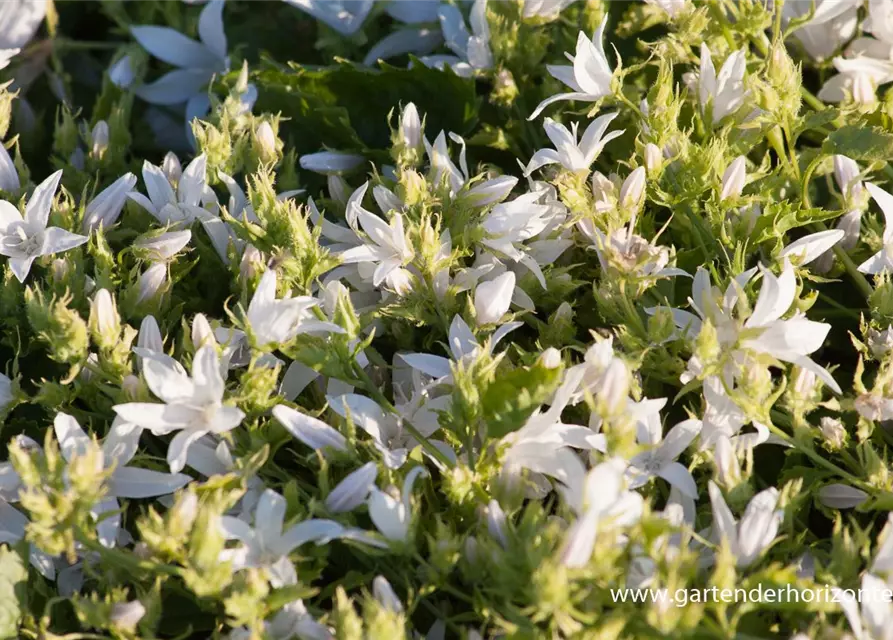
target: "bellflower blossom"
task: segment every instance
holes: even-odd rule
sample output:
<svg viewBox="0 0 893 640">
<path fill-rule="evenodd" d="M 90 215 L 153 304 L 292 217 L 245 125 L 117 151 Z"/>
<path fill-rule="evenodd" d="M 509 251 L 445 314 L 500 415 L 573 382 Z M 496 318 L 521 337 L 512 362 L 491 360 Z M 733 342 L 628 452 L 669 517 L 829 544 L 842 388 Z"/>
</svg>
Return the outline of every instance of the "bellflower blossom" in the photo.
<svg viewBox="0 0 893 640">
<path fill-rule="evenodd" d="M 194 117 L 204 115 L 211 103 L 203 91 L 214 76 L 228 72 L 229 60 L 227 53 L 227 42 L 222 19 L 224 0 L 211 0 L 200 13 L 198 28 L 199 41 L 192 40 L 172 28 L 144 25 L 131 27 L 131 33 L 139 44 L 151 55 L 178 68 L 149 84 L 137 87 L 134 93 L 147 102 L 157 105 L 173 105 L 186 103 L 187 125 Z"/>
<path fill-rule="evenodd" d="M 593 102 L 612 94 L 613 71 L 609 67 L 602 43 L 607 20 L 606 16 L 590 41 L 583 32 L 579 33 L 576 45 L 575 55 L 565 54 L 572 65 L 547 65 L 547 72 L 573 90 L 571 92 L 554 95 L 542 101 L 527 119 L 532 121 L 548 106 L 561 100 L 574 100 L 584 102 Z"/>
<path fill-rule="evenodd" d="M 245 415 L 243 411 L 235 407 L 223 405 L 224 384 L 219 357 L 214 346 L 202 346 L 196 353 L 193 362 L 192 377 L 188 376 L 182 366 L 169 358 L 161 358 L 151 352 L 141 353 L 143 374 L 150 389 L 165 404 L 136 402 L 116 405 L 112 408 L 125 421 L 150 430 L 156 436 L 178 431 L 168 447 L 167 459 L 172 473 L 179 472 L 185 466 L 187 453 L 191 444 L 208 433 L 219 434 L 232 430 L 240 424 Z"/>
<path fill-rule="evenodd" d="M 88 238 L 57 227 L 48 227 L 49 216 L 62 173 L 61 169 L 50 176 L 36 187 L 26 206 L 24 217 L 13 204 L 6 201 L 0 201 L 0 254 L 9 258 L 9 267 L 20 282 L 24 282 L 28 275 L 34 260 L 40 257 L 64 252 L 84 244 Z"/>
<path fill-rule="evenodd" d="M 613 131 L 605 135 L 608 127 L 618 113 L 614 113 L 601 116 L 588 125 L 578 143 L 578 123 L 572 123 L 571 130 L 549 118 L 544 120 L 544 130 L 556 149 L 542 149 L 536 152 L 525 169 L 525 176 L 529 176 L 534 170 L 546 165 L 557 163 L 571 171 L 588 171 L 590 167 L 607 143 L 623 134 L 625 130 Z"/>
</svg>

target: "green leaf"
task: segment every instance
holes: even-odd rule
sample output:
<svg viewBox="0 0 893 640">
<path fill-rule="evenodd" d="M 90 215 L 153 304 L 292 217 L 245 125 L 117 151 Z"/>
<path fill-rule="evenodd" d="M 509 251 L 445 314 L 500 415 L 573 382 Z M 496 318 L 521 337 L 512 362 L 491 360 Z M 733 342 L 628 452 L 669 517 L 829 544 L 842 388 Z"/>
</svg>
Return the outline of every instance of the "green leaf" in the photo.
<svg viewBox="0 0 893 640">
<path fill-rule="evenodd" d="M 483 410 L 483 415 L 488 427 L 488 436 L 499 438 L 522 427 L 535 410 L 552 395 L 561 377 L 561 367 L 549 369 L 539 365 L 528 368 L 519 368 L 505 373 L 501 372 L 495 380 L 489 384 L 481 399 Z"/>
<path fill-rule="evenodd" d="M 752 237 L 756 238 L 756 243 L 762 243 L 774 239 L 781 240 L 789 230 L 815 223 L 839 217 L 842 212 L 817 208 L 804 209 L 795 204 L 787 201 L 782 202 L 772 202 L 767 205 L 764 212 L 757 220 Z"/>
<path fill-rule="evenodd" d="M 469 132 L 477 119 L 477 100 L 473 80 L 460 78 L 451 72 L 431 69 L 416 60 L 412 68 L 404 69 L 383 64 L 377 69 L 344 62 L 335 66 L 311 69 L 294 64 L 290 70 L 264 69 L 254 76 L 259 92 L 258 111 L 280 111 L 289 118 L 284 127 L 292 133 L 303 152 L 318 151 L 324 144 L 333 148 L 356 151 L 387 149 L 390 145 L 389 113 L 400 105 L 413 102 L 426 119 L 426 128 L 431 139 L 442 129 L 464 135 Z"/>
<path fill-rule="evenodd" d="M 893 154 L 893 134 L 886 133 L 878 128 L 873 128 L 857 125 L 846 125 L 829 135 L 822 147 L 824 154 L 841 154 L 858 161 L 887 161 Z"/>
<path fill-rule="evenodd" d="M 18 625 L 21 618 L 26 598 L 26 591 L 28 574 L 27 567 L 21 556 L 15 551 L 5 545 L 0 548 L 0 640 L 18 637 Z"/>
</svg>

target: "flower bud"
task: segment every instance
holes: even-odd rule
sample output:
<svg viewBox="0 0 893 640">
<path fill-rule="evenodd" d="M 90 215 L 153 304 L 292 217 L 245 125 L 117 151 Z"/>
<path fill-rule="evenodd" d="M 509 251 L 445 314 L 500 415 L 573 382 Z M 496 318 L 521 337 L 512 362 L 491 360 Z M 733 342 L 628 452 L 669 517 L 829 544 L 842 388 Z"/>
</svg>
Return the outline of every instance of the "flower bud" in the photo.
<svg viewBox="0 0 893 640">
<path fill-rule="evenodd" d="M 204 314 L 199 313 L 194 317 L 192 327 L 191 338 L 194 348 L 198 349 L 207 344 L 216 346 L 217 344 L 212 327 Z"/>
<path fill-rule="evenodd" d="M 132 633 L 141 619 L 145 615 L 146 610 L 139 600 L 125 603 L 115 603 L 111 608 L 109 619 L 115 629 Z"/>
<path fill-rule="evenodd" d="M 818 498 L 821 503 L 826 506 L 835 509 L 847 509 L 857 507 L 865 502 L 869 498 L 868 494 L 859 489 L 842 484 L 829 484 L 818 491 Z"/>
<path fill-rule="evenodd" d="M 109 70 L 109 78 L 113 84 L 123 89 L 128 88 L 133 82 L 135 78 L 135 72 L 132 59 L 129 55 L 125 55 L 113 64 Z"/>
<path fill-rule="evenodd" d="M 508 540 L 506 534 L 506 515 L 497 501 L 491 500 L 486 509 L 486 520 L 488 532 L 505 550 L 508 546 Z"/>
<path fill-rule="evenodd" d="M 157 352 L 163 352 L 164 348 L 163 341 L 159 326 L 153 315 L 147 315 L 142 321 L 139 330 L 137 344 L 139 348 Z"/>
<path fill-rule="evenodd" d="M 408 149 L 418 150 L 420 153 L 423 151 L 422 144 L 423 133 L 421 120 L 416 106 L 410 102 L 404 108 L 401 114 L 399 134 L 401 143 Z"/>
<path fill-rule="evenodd" d="M 100 120 L 94 127 L 91 133 L 91 156 L 95 159 L 101 159 L 109 145 L 109 124 L 104 120 Z"/>
<path fill-rule="evenodd" d="M 63 258 L 55 258 L 51 265 L 51 271 L 54 281 L 59 282 L 64 281 L 70 272 L 70 266 L 67 260 Z"/>
<path fill-rule="evenodd" d="M 129 399 L 135 400 L 139 396 L 140 383 L 139 379 L 135 375 L 129 374 L 122 379 L 122 389 Z"/>
<path fill-rule="evenodd" d="M 137 182 L 136 176 L 130 172 L 119 178 L 90 201 L 85 210 L 82 226 L 85 233 L 97 229 L 101 226 L 106 229 L 116 223 L 120 216 L 126 202 L 128 193 L 133 190 Z"/>
<path fill-rule="evenodd" d="M 301 168 L 310 171 L 324 175 L 341 174 L 349 172 L 357 168 L 362 164 L 364 160 L 363 156 L 343 152 L 333 151 L 323 151 L 301 156 L 299 162 Z"/>
<path fill-rule="evenodd" d="M 138 283 L 138 291 L 137 304 L 142 304 L 156 297 L 162 292 L 167 280 L 167 266 L 161 263 L 156 263 L 140 276 Z"/>
<path fill-rule="evenodd" d="M 113 299 L 111 295 L 107 289 L 101 289 L 95 295 L 92 302 L 89 320 L 89 326 L 94 342 L 103 349 L 113 349 L 117 344 L 120 336 L 121 328 L 120 318 Z"/>
<path fill-rule="evenodd" d="M 738 198 L 742 192 L 746 182 L 746 165 L 744 156 L 738 156 L 729 165 L 723 175 L 722 180 L 722 188 L 720 198 L 721 201 Z"/>
<path fill-rule="evenodd" d="M 843 447 L 846 440 L 846 429 L 840 420 L 826 416 L 821 419 L 820 424 L 820 430 L 827 447 L 833 450 L 838 450 Z"/>
<path fill-rule="evenodd" d="M 175 231 L 159 234 L 144 235 L 135 241 L 133 247 L 135 255 L 141 259 L 147 260 L 158 263 L 169 261 L 187 246 L 191 239 L 191 231 L 187 230 Z"/>
<path fill-rule="evenodd" d="M 387 610 L 395 613 L 399 613 L 403 611 L 403 606 L 387 579 L 379 575 L 373 581 L 373 595 L 380 605 Z"/>
<path fill-rule="evenodd" d="M 272 127 L 269 122 L 263 121 L 255 130 L 254 134 L 255 150 L 260 161 L 265 164 L 273 164 L 278 160 L 279 154 L 277 137 Z"/>
<path fill-rule="evenodd" d="M 330 199 L 341 204 L 343 206 L 345 206 L 349 198 L 349 188 L 346 182 L 340 175 L 328 175 L 327 180 L 328 190 Z"/>
<path fill-rule="evenodd" d="M 659 147 L 653 143 L 649 143 L 645 146 L 644 153 L 645 166 L 649 174 L 655 173 L 659 171 L 663 163 L 663 155 Z"/>
<path fill-rule="evenodd" d="M 620 190 L 619 198 L 621 207 L 636 213 L 644 201 L 646 182 L 646 171 L 644 167 L 639 167 L 634 170 L 631 173 L 623 183 Z"/>
<path fill-rule="evenodd" d="M 855 103 L 865 105 L 872 105 L 877 102 L 876 92 L 876 88 L 870 76 L 865 73 L 854 73 L 852 81 L 852 98 Z"/>
<path fill-rule="evenodd" d="M 539 360 L 542 365 L 543 366 L 548 369 L 554 369 L 562 365 L 562 359 L 560 351 L 553 347 L 549 347 L 540 355 Z"/>
<path fill-rule="evenodd" d="M 172 152 L 168 152 L 164 158 L 161 167 L 162 171 L 170 183 L 174 184 L 178 183 L 182 174 L 182 166 L 177 156 Z"/>
<path fill-rule="evenodd" d="M 606 409 L 609 413 L 613 413 L 624 406 L 629 393 L 629 373 L 625 364 L 618 358 L 613 358 L 605 371 L 601 387 L 596 390 L 599 398 L 604 404 Z"/>
<path fill-rule="evenodd" d="M 254 246 L 250 244 L 245 247 L 240 264 L 240 277 L 244 280 L 250 280 L 257 276 L 264 266 L 263 254 Z"/>
</svg>

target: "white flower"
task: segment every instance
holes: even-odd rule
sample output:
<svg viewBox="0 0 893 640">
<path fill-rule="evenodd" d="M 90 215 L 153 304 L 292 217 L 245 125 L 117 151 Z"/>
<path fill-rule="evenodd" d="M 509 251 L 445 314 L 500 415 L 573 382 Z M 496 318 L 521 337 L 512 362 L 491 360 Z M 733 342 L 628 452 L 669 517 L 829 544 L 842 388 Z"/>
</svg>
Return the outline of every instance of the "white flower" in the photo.
<svg viewBox="0 0 893 640">
<path fill-rule="evenodd" d="M 558 17 L 561 11 L 576 2 L 576 0 L 524 0 L 522 16 L 526 19 L 537 17 L 550 20 Z"/>
<path fill-rule="evenodd" d="M 871 196 L 880 208 L 884 216 L 885 224 L 882 240 L 883 244 L 881 250 L 857 267 L 862 273 L 877 274 L 893 269 L 893 195 L 871 183 L 865 183 L 865 187 Z"/>
<path fill-rule="evenodd" d="M 435 416 L 417 424 L 409 419 L 414 416 L 393 414 L 385 411 L 373 400 L 357 394 L 349 393 L 334 397 L 328 397 L 330 408 L 341 417 L 351 420 L 371 437 L 374 445 L 382 455 L 384 463 L 388 468 L 395 469 L 401 467 L 406 461 L 410 450 L 419 443 L 403 429 L 402 422 L 404 418 L 410 421 L 419 431 L 426 438 L 439 429 L 439 424 Z"/>
<path fill-rule="evenodd" d="M 347 207 L 347 221 L 357 233 L 357 223 L 365 234 L 364 244 L 346 250 L 339 256 L 344 264 L 357 263 L 361 277 L 365 280 L 370 280 L 376 288 L 386 281 L 388 286 L 399 292 L 405 290 L 407 286 L 408 273 L 403 267 L 413 259 L 414 251 L 407 238 L 403 223 L 403 216 L 398 212 L 393 212 L 390 222 L 386 222 L 365 209 L 360 205 L 369 183 L 366 183 L 352 195 Z"/>
<path fill-rule="evenodd" d="M 306 445 L 318 451 L 324 451 L 329 448 L 341 452 L 348 451 L 347 442 L 342 434 L 322 421 L 307 415 L 289 407 L 280 404 L 275 406 L 272 411 L 274 418 L 294 437 Z"/>
<path fill-rule="evenodd" d="M 91 512 L 98 521 L 99 542 L 108 547 L 114 546 L 121 520 L 119 503 L 115 498 L 145 498 L 167 495 L 186 485 L 193 478 L 179 473 L 166 473 L 127 466 L 137 451 L 139 432 L 129 428 L 127 424 L 117 423 L 112 429 L 102 445 L 101 458 L 103 468 L 111 471 L 107 484 L 106 497 L 92 508 Z M 75 457 L 87 454 L 94 443 L 80 426 L 75 418 L 65 413 L 57 413 L 54 422 L 54 428 L 63 458 L 70 463 Z"/>
<path fill-rule="evenodd" d="M 385 609 L 395 613 L 401 613 L 403 610 L 403 606 L 387 579 L 379 575 L 373 581 L 373 596 L 381 605 Z"/>
<path fill-rule="evenodd" d="M 797 292 L 796 276 L 790 263 L 785 262 L 780 276 L 776 277 L 772 272 L 761 266 L 763 281 L 757 301 L 749 317 L 745 321 L 734 316 L 739 297 L 757 269 L 751 269 L 741 274 L 732 281 L 722 296 L 710 284 L 710 278 L 706 270 L 699 268 L 693 280 L 692 297 L 689 302 L 698 315 L 676 309 L 670 309 L 677 327 L 693 339 L 701 332 L 701 319 L 709 320 L 715 329 L 726 365 L 725 371 L 731 380 L 753 366 L 746 351 L 767 355 L 782 361 L 797 365 L 814 373 L 835 392 L 841 393 L 840 388 L 828 371 L 811 360 L 808 355 L 821 347 L 830 328 L 829 324 L 809 320 L 801 313 L 795 313 L 790 319 L 781 319 L 794 303 Z M 698 374 L 692 358 L 686 379 Z"/>
<path fill-rule="evenodd" d="M 699 100 L 702 113 L 706 112 L 708 105 L 712 105 L 712 124 L 718 124 L 723 118 L 736 112 L 742 107 L 749 94 L 744 85 L 744 78 L 746 67 L 746 56 L 744 50 L 735 51 L 726 59 L 717 77 L 710 51 L 706 44 L 701 44 L 701 53 L 700 74 L 698 80 Z"/>
<path fill-rule="evenodd" d="M 161 263 L 169 261 L 187 246 L 191 239 L 191 230 L 186 230 L 167 232 L 159 234 L 155 233 L 140 237 L 133 243 L 133 247 L 139 256 L 154 262 Z"/>
<path fill-rule="evenodd" d="M 211 205 L 217 208 L 216 197 L 207 185 L 206 179 L 207 157 L 201 153 L 180 173 L 179 162 L 172 166 L 167 156 L 165 160 L 167 166 L 160 168 L 146 161 L 143 165 L 142 175 L 148 197 L 136 192 L 129 192 L 128 197 L 147 211 L 163 225 L 185 227 L 198 220 L 210 238 L 215 249 L 223 261 L 227 263 L 231 233 L 225 222 L 217 215 L 206 209 L 204 205 Z"/>
<path fill-rule="evenodd" d="M 136 185 L 137 179 L 133 173 L 128 173 L 118 179 L 89 202 L 85 210 L 82 226 L 83 231 L 87 233 L 101 226 L 106 229 L 114 224 L 120 216 L 129 194 Z"/>
<path fill-rule="evenodd" d="M 663 438 L 659 422 L 656 429 L 650 428 L 648 422 L 638 422 L 637 439 L 640 445 L 651 447 L 651 449 L 638 454 L 631 459 L 627 473 L 630 483 L 630 488 L 637 488 L 644 485 L 651 477 L 658 476 L 664 479 L 688 497 L 697 500 L 698 494 L 696 485 L 689 470 L 675 460 L 691 443 L 701 430 L 702 424 L 700 420 L 690 419 L 675 425 Z"/>
<path fill-rule="evenodd" d="M 137 304 L 141 304 L 155 298 L 162 290 L 167 280 L 167 266 L 162 263 L 155 263 L 141 275 L 138 281 L 138 289 Z"/>
<path fill-rule="evenodd" d="M 364 160 L 363 156 L 337 151 L 322 151 L 312 154 L 302 155 L 299 160 L 300 168 L 325 175 L 336 175 L 349 172 L 360 166 Z"/>
<path fill-rule="evenodd" d="M 344 36 L 349 36 L 355 33 L 362 25 L 374 4 L 374 0 L 284 0 L 289 4 L 309 14 Z"/>
<path fill-rule="evenodd" d="M 746 160 L 745 156 L 738 156 L 729 164 L 724 173 L 722 179 L 722 187 L 720 197 L 720 201 L 739 198 L 746 183 Z"/>
<path fill-rule="evenodd" d="M 135 39 L 148 53 L 156 58 L 179 68 L 166 74 L 154 82 L 136 88 L 135 93 L 145 101 L 159 105 L 173 105 L 190 101 L 207 103 L 207 97 L 202 92 L 214 75 L 225 73 L 229 67 L 229 60 L 227 56 L 227 41 L 223 26 L 222 15 L 224 0 L 211 0 L 201 12 L 198 28 L 200 42 L 191 39 L 171 28 L 146 25 L 131 27 L 131 32 Z M 187 107 L 187 112 L 194 111 L 195 107 Z"/>
<path fill-rule="evenodd" d="M 143 374 L 149 387 L 165 404 L 147 403 L 131 403 L 116 405 L 113 409 L 125 421 L 148 429 L 156 435 L 163 435 L 176 431 L 180 431 L 169 444 L 167 458 L 172 472 L 178 472 L 184 467 L 189 446 L 203 436 L 210 433 L 220 434 L 231 430 L 240 424 L 245 414 L 239 408 L 223 405 L 224 385 L 220 360 L 214 347 L 207 345 L 197 351 L 193 360 L 192 377 L 188 376 L 182 367 L 170 358 L 162 358 L 152 352 L 141 352 Z"/>
<path fill-rule="evenodd" d="M 608 127 L 618 113 L 602 115 L 587 126 L 579 143 L 577 137 L 578 123 L 572 123 L 571 130 L 549 118 L 544 121 L 544 128 L 555 149 L 542 149 L 536 152 L 525 169 L 525 176 L 529 176 L 534 170 L 544 166 L 557 163 L 571 171 L 587 171 L 609 141 L 623 134 L 623 130 L 613 131 L 605 135 Z"/>
<path fill-rule="evenodd" d="M 773 487 L 759 493 L 751 499 L 740 522 L 736 522 L 717 485 L 710 481 L 708 488 L 713 514 L 712 536 L 714 541 L 719 543 L 725 540 L 736 559 L 737 566 L 741 569 L 750 565 L 772 544 L 783 518 L 783 512 L 777 508 L 780 493 Z"/>
<path fill-rule="evenodd" d="M 276 271 L 269 269 L 262 276 L 247 310 L 246 319 L 256 340 L 259 345 L 282 344 L 287 343 L 300 334 L 312 332 L 328 332 L 343 333 L 344 329 L 332 323 L 318 320 L 310 310 L 320 303 L 316 298 L 305 296 L 276 298 L 277 276 Z M 244 335 L 240 332 L 231 331 L 227 341 L 230 349 L 235 349 Z"/>
<path fill-rule="evenodd" d="M 846 590 L 836 587 L 832 587 L 832 591 L 835 601 L 839 603 L 850 625 L 856 640 L 890 640 L 893 624 L 893 604 L 883 595 L 891 589 L 886 581 L 867 572 L 862 578 L 861 587 L 858 591 L 860 597 L 858 601 L 851 590 Z"/>
<path fill-rule="evenodd" d="M 546 412 L 537 411 L 529 418 L 522 428 L 505 436 L 501 441 L 509 445 L 502 460 L 502 475 L 511 483 L 516 481 L 522 469 L 554 478 L 568 488 L 580 487 L 586 470 L 573 449 L 606 451 L 606 440 L 604 435 L 596 433 L 590 428 L 561 422 L 561 414 L 580 385 L 586 371 L 578 366 L 568 371 L 566 377 L 554 395 L 550 408 Z"/>
<path fill-rule="evenodd" d="M 0 69 L 5 68 L 10 62 L 11 58 L 18 54 L 21 50 L 33 37 L 46 17 L 47 9 L 49 4 L 48 0 L 12 0 L 0 3 Z"/>
<path fill-rule="evenodd" d="M 334 637 L 331 630 L 312 617 L 309 613 L 301 600 L 295 600 L 285 605 L 268 621 L 264 622 L 264 637 L 275 640 L 330 640 Z M 251 640 L 252 632 L 245 627 L 232 630 L 229 635 L 229 640 Z"/>
<path fill-rule="evenodd" d="M 365 502 L 374 487 L 378 472 L 375 463 L 369 462 L 346 476 L 328 495 L 325 502 L 326 508 L 333 513 L 341 513 L 351 511 Z"/>
<path fill-rule="evenodd" d="M 497 323 L 508 310 L 510 305 L 516 282 L 515 273 L 507 271 L 493 280 L 483 282 L 477 286 L 474 297 L 475 319 L 478 326 Z"/>
<path fill-rule="evenodd" d="M 803 237 L 787 245 L 781 252 L 777 258 L 781 261 L 787 260 L 799 267 L 803 267 L 809 264 L 831 249 L 844 238 L 845 234 L 843 230 L 838 229 L 818 232 Z"/>
<path fill-rule="evenodd" d="M 493 55 L 489 45 L 490 33 L 486 15 L 488 0 L 475 0 L 469 13 L 470 33 L 458 8 L 454 5 L 444 3 L 439 7 L 438 14 L 444 39 L 447 46 L 455 54 L 455 58 L 448 56 L 434 56 L 421 59 L 426 64 L 440 68 L 448 64 L 458 76 L 468 77 L 478 70 L 486 70 L 493 66 Z"/>
<path fill-rule="evenodd" d="M 220 528 L 226 538 L 241 543 L 238 547 L 224 550 L 219 557 L 222 562 L 230 562 L 234 572 L 250 568 L 267 569 L 270 584 L 275 588 L 297 584 L 297 575 L 288 555 L 296 548 L 309 542 L 324 544 L 344 532 L 343 527 L 334 521 L 317 519 L 306 520 L 284 530 L 286 506 L 285 498 L 274 491 L 267 489 L 262 494 L 255 510 L 254 527 L 235 517 L 225 516 L 220 517 Z"/>
<path fill-rule="evenodd" d="M 367 501 L 370 517 L 381 534 L 390 541 L 407 542 L 409 535 L 409 527 L 411 516 L 411 494 L 414 483 L 420 477 L 428 474 L 423 466 L 415 466 L 405 477 L 401 493 L 395 497 L 388 493 L 373 487 Z"/>
<path fill-rule="evenodd" d="M 30 523 L 28 518 L 18 510 L 10 505 L 4 500 L 0 498 L 0 544 L 6 543 L 12 545 L 17 544 L 26 537 L 26 529 Z M 55 566 L 52 558 L 32 544 L 28 544 L 30 564 L 42 575 L 51 581 L 56 578 Z"/>
<path fill-rule="evenodd" d="M 828 102 L 842 102 L 850 98 L 855 102 L 861 104 L 872 104 L 876 102 L 876 90 L 878 86 L 893 81 L 893 61 L 886 59 L 881 60 L 859 55 L 853 58 L 834 57 L 833 63 L 839 74 L 828 79 L 816 96 L 821 100 Z"/>
<path fill-rule="evenodd" d="M 638 493 L 627 491 L 624 486 L 624 470 L 626 465 L 622 460 L 612 459 L 597 465 L 590 470 L 583 481 L 573 486 L 565 495 L 571 507 L 577 514 L 578 518 L 567 531 L 561 555 L 562 564 L 574 568 L 584 567 L 590 561 L 599 529 L 606 526 L 627 526 L 635 523 L 641 517 L 644 499 Z"/>
<path fill-rule="evenodd" d="M 858 10 L 863 0 L 816 0 L 815 5 L 815 12 L 806 24 L 798 28 L 793 35 L 801 43 L 808 54 L 817 61 L 825 60 L 832 55 L 853 36 L 858 24 Z M 806 16 L 810 13 L 812 6 L 810 2 L 797 1 L 784 4 L 783 16 L 786 21 Z"/>
<path fill-rule="evenodd" d="M 0 201 L 0 254 L 9 258 L 10 269 L 20 282 L 24 282 L 36 258 L 64 252 L 83 244 L 89 239 L 85 236 L 77 235 L 60 228 L 47 226 L 55 194 L 62 174 L 61 169 L 50 176 L 36 187 L 26 206 L 24 217 L 13 204 L 6 201 Z"/>
<path fill-rule="evenodd" d="M 16 167 L 12 158 L 4 145 L 0 142 L 0 190 L 12 192 L 17 192 L 21 189 L 21 184 Z M 0 8 L 7 5 L 0 4 Z"/>
<path fill-rule="evenodd" d="M 451 382 L 452 362 L 470 362 L 479 355 L 481 347 L 468 325 L 459 315 L 453 317 L 450 327 L 448 337 L 448 348 L 450 352 L 451 358 L 429 354 L 419 353 L 412 353 L 400 354 L 400 358 L 413 368 L 445 384 Z M 502 325 L 494 332 L 490 339 L 489 344 L 491 352 L 496 346 L 508 333 L 521 326 L 521 322 L 511 322 Z"/>
<path fill-rule="evenodd" d="M 602 43 L 604 31 L 607 21 L 607 15 L 590 41 L 583 32 L 578 33 L 575 55 L 565 54 L 573 65 L 547 65 L 547 70 L 552 76 L 571 88 L 571 92 L 554 95 L 541 102 L 527 120 L 533 120 L 549 105 L 562 100 L 575 100 L 585 102 L 593 102 L 612 94 L 613 71 L 609 67 Z"/>
</svg>

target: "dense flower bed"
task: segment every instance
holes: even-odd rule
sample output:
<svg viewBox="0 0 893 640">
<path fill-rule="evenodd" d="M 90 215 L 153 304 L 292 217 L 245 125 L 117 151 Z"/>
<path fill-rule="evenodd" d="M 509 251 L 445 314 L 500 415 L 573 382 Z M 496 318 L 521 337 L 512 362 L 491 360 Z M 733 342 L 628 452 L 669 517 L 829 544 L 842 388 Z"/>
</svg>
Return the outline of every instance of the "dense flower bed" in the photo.
<svg viewBox="0 0 893 640">
<path fill-rule="evenodd" d="M 288 0 L 284 2 L 72 2 L 8 0 L 0 6 L 0 217 L 0 407 L 5 452 L 0 463 L 0 638 L 392 639 L 425 638 L 890 638 L 893 621 L 893 497 L 893 164 L 893 0 L 651 0 L 642 3 L 593 0 Z M 788 599 L 716 596 L 734 591 L 788 590 Z M 657 589 L 634 600 L 622 589 Z"/>
</svg>

